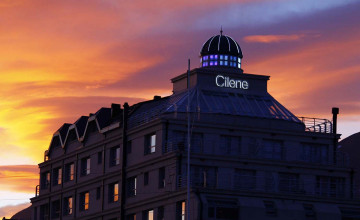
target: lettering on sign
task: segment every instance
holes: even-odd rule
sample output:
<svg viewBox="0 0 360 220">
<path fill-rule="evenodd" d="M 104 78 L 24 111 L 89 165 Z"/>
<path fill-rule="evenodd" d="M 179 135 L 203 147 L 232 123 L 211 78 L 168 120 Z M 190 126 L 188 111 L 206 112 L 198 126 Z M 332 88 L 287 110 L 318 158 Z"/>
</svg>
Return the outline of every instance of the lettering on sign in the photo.
<svg viewBox="0 0 360 220">
<path fill-rule="evenodd" d="M 249 88 L 249 84 L 247 81 L 243 80 L 236 79 L 232 79 L 229 77 L 221 75 L 217 75 L 215 81 L 216 85 L 219 87 L 231 88 L 236 89 L 243 89 L 247 90 Z"/>
</svg>

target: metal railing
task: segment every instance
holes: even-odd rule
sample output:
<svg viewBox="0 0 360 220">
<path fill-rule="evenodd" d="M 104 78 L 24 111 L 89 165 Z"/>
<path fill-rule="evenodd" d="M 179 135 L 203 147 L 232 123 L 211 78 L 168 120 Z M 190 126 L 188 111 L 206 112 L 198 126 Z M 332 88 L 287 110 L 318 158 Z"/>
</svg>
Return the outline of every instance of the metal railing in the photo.
<svg viewBox="0 0 360 220">
<path fill-rule="evenodd" d="M 37 185 L 35 191 L 35 197 L 38 197 L 40 193 L 40 185 Z"/>
<path fill-rule="evenodd" d="M 332 122 L 327 119 L 312 118 L 306 117 L 298 117 L 305 126 L 305 130 L 311 132 L 328 133 L 332 133 Z"/>
</svg>

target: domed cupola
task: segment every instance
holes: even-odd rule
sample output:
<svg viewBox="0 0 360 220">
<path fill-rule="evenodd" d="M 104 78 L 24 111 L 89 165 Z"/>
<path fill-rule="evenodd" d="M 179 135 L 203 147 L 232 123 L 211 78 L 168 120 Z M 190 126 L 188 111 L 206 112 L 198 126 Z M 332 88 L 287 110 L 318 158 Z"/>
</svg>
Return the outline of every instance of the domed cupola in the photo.
<svg viewBox="0 0 360 220">
<path fill-rule="evenodd" d="M 241 60 L 243 57 L 241 49 L 238 43 L 229 36 L 223 35 L 221 30 L 219 35 L 214 36 L 210 38 L 204 43 L 202 48 L 200 52 L 201 62 L 201 67 L 216 66 L 222 66 L 236 68 L 241 69 Z"/>
</svg>

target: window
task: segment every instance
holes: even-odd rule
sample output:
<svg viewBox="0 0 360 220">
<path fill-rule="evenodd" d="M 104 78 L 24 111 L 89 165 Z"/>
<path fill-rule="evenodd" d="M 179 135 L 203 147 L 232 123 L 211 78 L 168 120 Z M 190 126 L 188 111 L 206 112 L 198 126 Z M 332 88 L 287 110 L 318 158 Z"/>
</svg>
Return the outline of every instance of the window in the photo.
<svg viewBox="0 0 360 220">
<path fill-rule="evenodd" d="M 61 185 L 62 179 L 62 169 L 60 168 L 55 168 L 53 171 L 53 183 L 54 187 L 56 185 Z"/>
<path fill-rule="evenodd" d="M 88 158 L 83 158 L 81 161 L 81 175 L 84 176 L 89 175 L 90 173 L 90 157 L 86 157 Z"/>
<path fill-rule="evenodd" d="M 271 216 L 273 217 L 277 216 L 277 209 L 274 202 L 272 201 L 264 201 L 264 205 L 266 213 L 267 216 Z"/>
<path fill-rule="evenodd" d="M 101 196 L 101 187 L 97 187 L 96 192 L 96 199 L 99 200 Z"/>
<path fill-rule="evenodd" d="M 38 210 L 37 207 L 34 207 L 33 219 L 36 220 L 37 220 L 37 213 L 38 215 L 37 210 Z"/>
<path fill-rule="evenodd" d="M 191 136 L 191 152 L 194 152 L 199 153 L 203 152 L 203 134 L 201 133 L 193 133 Z"/>
<path fill-rule="evenodd" d="M 330 197 L 344 197 L 345 193 L 345 178 L 339 177 L 319 176 L 317 176 L 316 181 L 316 194 L 318 195 Z"/>
<path fill-rule="evenodd" d="M 186 136 L 185 132 L 181 131 L 174 131 L 173 134 L 173 149 L 167 149 L 170 150 L 178 150 L 183 151 L 186 147 Z"/>
<path fill-rule="evenodd" d="M 215 188 L 217 184 L 217 168 L 215 167 L 207 167 L 195 166 L 191 166 L 191 170 L 190 168 L 191 175 L 192 185 L 198 187 L 204 187 Z"/>
<path fill-rule="evenodd" d="M 148 185 L 149 179 L 149 174 L 150 173 L 146 172 L 144 174 L 144 185 Z"/>
<path fill-rule="evenodd" d="M 236 169 L 235 172 L 234 184 L 234 188 L 237 189 L 243 190 L 246 189 L 246 190 L 255 189 L 256 185 L 256 171 L 254 170 L 248 170 Z"/>
<path fill-rule="evenodd" d="M 126 151 L 127 149 L 127 154 L 130 154 L 132 151 L 132 141 L 128 141 L 127 144 L 127 148 Z"/>
<path fill-rule="evenodd" d="M 179 201 L 181 202 L 177 202 L 176 205 L 176 220 L 185 220 L 186 205 L 185 201 Z"/>
<path fill-rule="evenodd" d="M 154 220 L 153 216 L 154 218 L 154 210 L 152 209 L 150 210 L 144 211 L 143 214 L 143 220 Z"/>
<path fill-rule="evenodd" d="M 274 140 L 263 140 L 262 145 L 261 152 L 261 156 L 262 158 L 271 159 L 276 159 L 278 160 L 283 159 L 283 152 L 282 141 Z"/>
<path fill-rule="evenodd" d="M 97 157 L 97 163 L 100 164 L 102 163 L 102 152 L 98 152 Z"/>
<path fill-rule="evenodd" d="M 126 216 L 126 220 L 136 220 L 136 214 L 130 214 Z"/>
<path fill-rule="evenodd" d="M 48 189 L 50 182 L 50 172 L 45 172 L 41 174 L 41 189 Z"/>
<path fill-rule="evenodd" d="M 156 134 L 150 134 L 145 137 L 145 145 L 144 152 L 145 156 L 147 154 L 155 153 L 156 147 Z"/>
<path fill-rule="evenodd" d="M 51 204 L 51 209 L 52 207 L 51 214 L 51 218 L 59 218 L 60 216 L 60 201 L 58 200 L 54 201 Z"/>
<path fill-rule="evenodd" d="M 165 219 L 164 216 L 164 208 L 165 207 L 161 206 L 159 208 L 158 206 L 157 219 L 158 220 L 164 220 Z"/>
<path fill-rule="evenodd" d="M 68 182 L 66 181 L 70 181 L 74 180 L 74 163 L 68 163 L 70 164 L 66 164 L 65 167 L 65 181 Z"/>
<path fill-rule="evenodd" d="M 112 147 L 110 150 L 110 166 L 115 166 L 120 164 L 120 147 L 118 146 L 116 147 Z"/>
<path fill-rule="evenodd" d="M 317 144 L 309 143 L 303 143 L 302 146 L 302 153 L 301 158 L 303 161 L 315 163 L 326 164 L 328 163 L 328 145 Z"/>
<path fill-rule="evenodd" d="M 132 177 L 128 179 L 127 182 L 127 197 L 132 197 L 136 196 L 136 189 L 137 179 L 136 177 Z"/>
<path fill-rule="evenodd" d="M 220 146 L 219 144 L 220 149 L 219 149 L 221 154 L 230 154 L 231 152 L 231 136 L 221 136 L 220 139 Z"/>
<path fill-rule="evenodd" d="M 64 198 L 64 215 L 71 215 L 73 211 L 73 198 L 71 197 L 66 197 L 68 198 Z"/>
<path fill-rule="evenodd" d="M 49 205 L 47 204 L 43 205 L 41 205 L 40 208 L 40 220 L 48 220 L 49 218 Z"/>
<path fill-rule="evenodd" d="M 79 210 L 82 211 L 88 210 L 89 208 L 89 192 L 84 192 L 80 194 L 79 206 Z"/>
<path fill-rule="evenodd" d="M 285 192 L 289 193 L 291 192 L 293 193 L 300 192 L 299 181 L 299 176 L 298 174 L 290 173 L 279 173 L 279 185 L 278 183 L 279 188 L 279 192 Z"/>
<path fill-rule="evenodd" d="M 117 202 L 119 198 L 119 187 L 118 183 L 114 183 L 109 185 L 109 203 Z"/>
<path fill-rule="evenodd" d="M 160 188 L 164 188 L 166 183 L 165 178 L 165 167 L 163 167 L 159 169 L 159 181 L 158 185 L 159 183 L 158 187 Z"/>
<path fill-rule="evenodd" d="M 306 219 L 308 219 L 315 220 L 316 218 L 316 213 L 314 209 L 314 206 L 311 204 L 303 204 L 303 206 L 305 213 Z"/>
</svg>

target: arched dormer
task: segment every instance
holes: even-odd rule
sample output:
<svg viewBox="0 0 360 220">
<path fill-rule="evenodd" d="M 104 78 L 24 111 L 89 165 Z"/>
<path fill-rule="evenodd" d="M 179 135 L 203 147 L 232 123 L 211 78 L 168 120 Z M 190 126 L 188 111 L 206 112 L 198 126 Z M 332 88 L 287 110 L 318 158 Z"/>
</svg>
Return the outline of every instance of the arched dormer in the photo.
<svg viewBox="0 0 360 220">
<path fill-rule="evenodd" d="M 77 146 L 82 143 L 81 142 L 80 140 L 84 133 L 88 118 L 87 116 L 81 116 L 76 122 L 69 127 L 64 143 L 64 146 L 63 146 L 66 152 L 68 152 L 68 149 L 69 145 L 75 145 Z"/>
<path fill-rule="evenodd" d="M 63 148 L 66 135 L 71 124 L 65 123 L 54 133 L 52 139 L 50 143 L 49 149 L 47 154 L 48 154 L 49 159 L 56 157 L 57 157 L 63 154 Z"/>
</svg>

